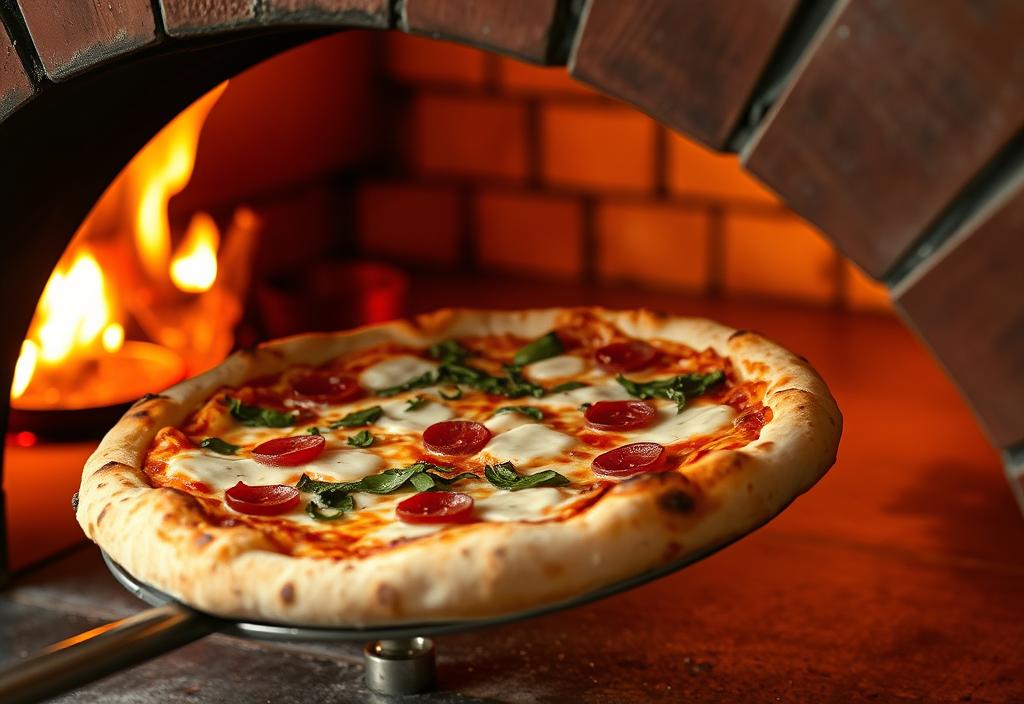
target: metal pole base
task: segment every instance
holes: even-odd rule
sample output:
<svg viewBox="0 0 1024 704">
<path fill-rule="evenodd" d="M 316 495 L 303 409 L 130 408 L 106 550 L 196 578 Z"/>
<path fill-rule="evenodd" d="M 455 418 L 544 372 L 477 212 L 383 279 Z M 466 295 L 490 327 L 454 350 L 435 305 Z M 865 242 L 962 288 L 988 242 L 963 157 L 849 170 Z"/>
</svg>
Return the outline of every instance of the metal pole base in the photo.
<svg viewBox="0 0 1024 704">
<path fill-rule="evenodd" d="M 364 646 L 365 678 L 366 684 L 372 690 L 387 695 L 405 695 L 428 691 L 434 687 L 436 676 L 436 663 L 434 643 L 430 638 L 415 637 L 407 639 L 381 640 Z"/>
</svg>

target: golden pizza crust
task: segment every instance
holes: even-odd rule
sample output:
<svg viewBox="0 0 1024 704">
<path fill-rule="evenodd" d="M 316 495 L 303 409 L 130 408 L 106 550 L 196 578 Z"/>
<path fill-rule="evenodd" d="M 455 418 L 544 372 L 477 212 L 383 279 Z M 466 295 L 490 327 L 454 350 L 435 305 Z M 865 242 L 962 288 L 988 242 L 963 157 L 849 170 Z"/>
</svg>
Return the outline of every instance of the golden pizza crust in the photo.
<svg viewBox="0 0 1024 704">
<path fill-rule="evenodd" d="M 841 431 L 841 415 L 824 382 L 805 361 L 752 332 L 737 331 L 707 320 L 672 317 L 645 311 L 612 312 L 599 309 L 547 309 L 515 312 L 452 310 L 342 333 L 302 335 L 233 354 L 216 368 L 135 404 L 103 440 L 84 468 L 77 517 L 86 534 L 132 575 L 201 610 L 238 619 L 321 626 L 358 626 L 472 619 L 503 615 L 559 601 L 719 547 L 762 525 L 813 484 L 833 465 Z M 245 526 L 217 527 L 208 522 L 195 499 L 173 488 L 152 488 L 141 468 L 149 445 L 159 428 L 179 425 L 217 389 L 286 370 L 291 365 L 321 365 L 345 353 L 391 341 L 420 348 L 446 338 L 507 333 L 528 337 L 539 336 L 579 315 L 596 316 L 635 338 L 663 338 L 730 357 L 739 379 L 768 382 L 764 403 L 774 413 L 757 440 L 738 450 L 713 452 L 679 472 L 641 475 L 616 485 L 589 509 L 562 522 L 467 523 L 366 556 L 341 559 L 288 556 L 275 551 L 261 532 Z"/>
</svg>

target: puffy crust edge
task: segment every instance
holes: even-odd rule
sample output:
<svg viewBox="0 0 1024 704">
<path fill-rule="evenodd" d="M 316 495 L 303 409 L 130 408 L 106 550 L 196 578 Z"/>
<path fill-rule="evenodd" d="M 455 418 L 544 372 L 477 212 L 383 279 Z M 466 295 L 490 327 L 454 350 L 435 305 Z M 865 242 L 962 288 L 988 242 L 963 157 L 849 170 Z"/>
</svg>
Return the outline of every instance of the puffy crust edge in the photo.
<svg viewBox="0 0 1024 704">
<path fill-rule="evenodd" d="M 557 602 L 724 545 L 763 524 L 816 482 L 834 462 L 841 431 L 841 415 L 825 384 L 808 363 L 755 333 L 735 330 L 707 320 L 667 316 L 653 312 L 558 308 L 512 312 L 447 309 L 416 318 L 341 333 L 306 335 L 276 341 L 234 354 L 219 366 L 134 405 L 103 440 L 84 468 L 77 517 L 86 534 L 136 577 L 206 612 L 241 619 L 319 626 L 362 626 L 494 617 Z M 180 491 L 149 486 L 141 467 L 148 446 L 159 427 L 178 424 L 213 391 L 300 364 L 319 365 L 343 353 L 390 341 L 422 347 L 445 337 L 510 332 L 532 337 L 579 314 L 609 321 L 635 337 L 662 337 L 730 356 L 740 378 L 768 382 L 765 403 L 774 413 L 759 439 L 739 450 L 712 454 L 678 473 L 641 476 L 617 485 L 588 510 L 566 521 L 477 524 L 454 528 L 359 559 L 297 558 L 281 554 L 258 532 L 243 526 L 217 527 L 207 522 L 194 499 Z"/>
</svg>

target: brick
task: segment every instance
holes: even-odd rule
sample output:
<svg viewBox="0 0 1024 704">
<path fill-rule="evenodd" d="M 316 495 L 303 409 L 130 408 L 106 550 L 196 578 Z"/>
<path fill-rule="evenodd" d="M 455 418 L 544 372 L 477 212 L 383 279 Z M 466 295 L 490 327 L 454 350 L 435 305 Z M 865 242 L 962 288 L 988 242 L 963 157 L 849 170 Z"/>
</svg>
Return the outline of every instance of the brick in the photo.
<svg viewBox="0 0 1024 704">
<path fill-rule="evenodd" d="M 389 20 L 389 0 L 265 0 L 264 19 L 272 22 L 286 20 L 290 24 L 340 25 L 342 26 L 387 28 Z"/>
<path fill-rule="evenodd" d="M 598 239 L 597 268 L 600 278 L 606 281 L 626 281 L 652 286 L 699 291 L 704 290 L 709 280 L 709 229 L 706 215 L 700 211 L 665 205 L 608 203 L 600 206 L 597 215 L 597 233 Z"/>
<path fill-rule="evenodd" d="M 833 301 L 836 294 L 836 253 L 817 231 L 793 216 L 761 217 L 742 214 L 727 214 L 725 218 L 724 264 L 723 281 L 725 294 L 795 300 L 809 303 L 824 304 Z"/>
<path fill-rule="evenodd" d="M 360 189 L 357 198 L 357 217 L 358 237 L 361 248 L 366 254 L 386 256 L 427 265 L 455 265 L 459 255 L 459 235 L 462 228 L 461 208 L 457 191 L 452 188 L 432 187 L 398 184 L 371 184 Z"/>
<path fill-rule="evenodd" d="M 96 64 L 156 42 L 155 21 L 149 0 L 119 0 L 115 2 L 92 2 L 88 0 L 17 0 L 34 44 L 47 75 L 54 80 L 65 79 Z"/>
<path fill-rule="evenodd" d="M 253 0 L 160 0 L 160 7 L 167 33 L 172 36 L 187 36 L 221 31 L 243 25 L 257 23 L 257 2 Z"/>
<path fill-rule="evenodd" d="M 423 82 L 478 86 L 484 84 L 486 73 L 486 56 L 482 51 L 453 43 L 395 33 L 391 33 L 386 36 L 386 64 L 388 72 L 391 76 L 405 82 Z"/>
<path fill-rule="evenodd" d="M 586 96 L 598 96 L 596 92 L 587 86 L 571 78 L 564 67 L 544 67 L 531 65 L 513 59 L 503 58 L 499 62 L 498 79 L 501 87 L 505 92 L 520 94 L 566 94 Z"/>
<path fill-rule="evenodd" d="M 449 0 L 403 0 L 399 24 L 404 30 L 454 40 L 521 57 L 536 62 L 544 62 L 552 57 L 552 26 L 556 15 L 558 0 L 474 0 L 470 2 L 453 2 Z"/>
<path fill-rule="evenodd" d="M 668 139 L 668 186 L 671 192 L 678 195 L 695 195 L 717 198 L 753 201 L 768 203 L 778 203 L 778 199 L 766 188 L 744 170 L 737 156 L 730 154 L 718 154 L 683 136 L 673 133 Z"/>
<path fill-rule="evenodd" d="M 414 161 L 420 172 L 464 176 L 489 176 L 507 179 L 523 179 L 527 171 L 526 119 L 525 107 L 515 102 L 486 98 L 439 96 L 422 96 L 415 101 L 413 112 L 415 141 Z"/>
<path fill-rule="evenodd" d="M 873 312 L 893 312 L 892 302 L 888 290 L 885 285 L 872 279 L 849 261 L 844 261 L 844 300 L 847 307 L 853 310 Z"/>
<path fill-rule="evenodd" d="M 479 259 L 484 266 L 514 272 L 567 278 L 580 276 L 582 267 L 582 246 L 583 216 L 581 204 L 576 200 L 545 195 L 494 192 L 481 194 L 476 203 L 476 228 Z"/>
<path fill-rule="evenodd" d="M 541 123 L 543 158 L 542 169 L 544 180 L 553 185 L 586 188 L 598 190 L 624 190 L 639 191 L 651 189 L 654 184 L 655 123 L 641 114 L 628 108 L 552 104 L 543 107 Z"/>
<path fill-rule="evenodd" d="M 2 120 L 32 95 L 34 89 L 31 80 L 27 74 L 10 38 L 7 33 L 5 27 L 0 22 L 0 120 Z"/>
<path fill-rule="evenodd" d="M 605 93 L 635 105 L 664 124 L 716 148 L 722 148 L 743 113 L 758 80 L 797 5 L 799 0 L 588 0 L 569 63 L 573 74 Z"/>
</svg>

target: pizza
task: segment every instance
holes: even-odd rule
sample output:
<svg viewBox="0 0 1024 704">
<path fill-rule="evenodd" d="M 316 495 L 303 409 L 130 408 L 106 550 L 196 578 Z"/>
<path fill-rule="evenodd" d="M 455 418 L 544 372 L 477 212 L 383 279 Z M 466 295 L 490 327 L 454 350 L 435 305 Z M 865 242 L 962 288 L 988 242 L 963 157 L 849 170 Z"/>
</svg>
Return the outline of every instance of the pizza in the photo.
<svg viewBox="0 0 1024 704">
<path fill-rule="evenodd" d="M 85 467 L 76 512 L 85 533 L 133 576 L 205 612 L 240 619 L 319 626 L 363 626 L 488 618 L 552 604 L 715 550 L 766 522 L 817 481 L 834 461 L 841 430 L 841 415 L 825 384 L 806 361 L 758 335 L 707 321 L 652 313 L 584 308 L 508 312 L 451 310 L 341 333 L 302 335 L 237 352 L 211 371 L 138 401 L 104 439 Z"/>
</svg>

